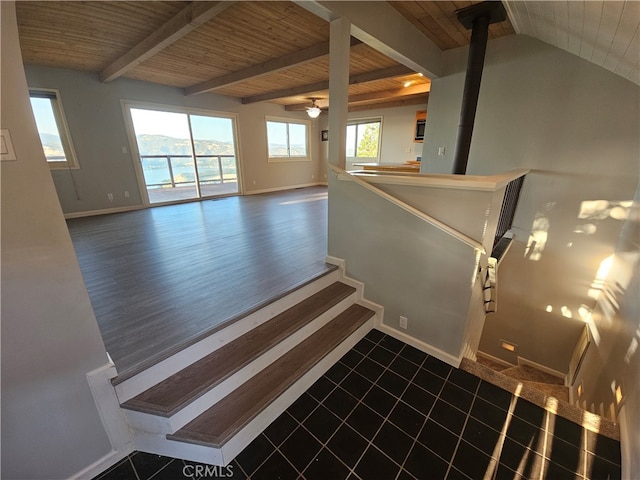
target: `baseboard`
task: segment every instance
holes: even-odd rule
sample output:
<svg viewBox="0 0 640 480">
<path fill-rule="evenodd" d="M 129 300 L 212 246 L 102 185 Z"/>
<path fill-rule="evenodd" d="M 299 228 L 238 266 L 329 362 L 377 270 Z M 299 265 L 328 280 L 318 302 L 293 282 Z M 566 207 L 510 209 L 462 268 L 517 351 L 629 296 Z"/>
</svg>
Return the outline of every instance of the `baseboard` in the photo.
<svg viewBox="0 0 640 480">
<path fill-rule="evenodd" d="M 100 459 L 70 477 L 69 480 L 81 480 L 92 479 L 119 462 L 125 458 L 130 454 L 133 453 L 133 445 L 129 451 L 119 451 L 113 450 L 109 453 Z"/>
<path fill-rule="evenodd" d="M 562 378 L 564 381 L 565 386 L 567 386 L 567 374 L 556 370 L 523 357 L 518 356 L 517 359 L 518 366 L 521 365 L 528 365 L 533 367 L 546 373 Z"/>
<path fill-rule="evenodd" d="M 77 212 L 63 214 L 65 219 L 79 218 L 84 217 L 102 215 L 108 214 L 119 213 L 143 209 L 146 208 L 142 205 L 137 205 L 133 206 L 119 207 L 114 208 Z"/>
<path fill-rule="evenodd" d="M 242 194 L 247 195 L 251 195 L 269 193 L 281 191 L 291 190 L 300 188 L 304 188 L 316 186 L 327 186 L 326 181 L 325 183 L 319 182 L 312 182 L 312 183 L 292 185 L 282 187 L 278 187 L 266 189 L 262 189 L 249 191 L 246 191 Z"/>
<path fill-rule="evenodd" d="M 457 357 L 447 353 L 433 346 L 419 340 L 405 333 L 399 331 L 383 323 L 377 328 L 387 334 L 422 351 L 458 369 L 463 357 Z"/>
<path fill-rule="evenodd" d="M 337 266 L 340 274 L 341 279 L 344 283 L 357 289 L 358 293 L 358 299 L 357 303 L 376 312 L 376 315 L 374 324 L 374 328 L 379 329 L 382 324 L 384 313 L 384 307 L 376 303 L 365 298 L 365 284 L 362 282 L 346 275 L 346 261 L 340 258 L 326 255 L 325 260 L 326 263 Z"/>
</svg>

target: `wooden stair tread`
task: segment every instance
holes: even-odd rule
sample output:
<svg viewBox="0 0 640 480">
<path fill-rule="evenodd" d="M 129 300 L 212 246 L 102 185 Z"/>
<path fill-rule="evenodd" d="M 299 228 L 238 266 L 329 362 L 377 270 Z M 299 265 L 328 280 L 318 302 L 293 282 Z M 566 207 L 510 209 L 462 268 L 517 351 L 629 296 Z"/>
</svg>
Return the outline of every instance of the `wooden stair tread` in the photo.
<svg viewBox="0 0 640 480">
<path fill-rule="evenodd" d="M 564 381 L 561 377 L 548 373 L 526 364 L 516 366 L 501 370 L 501 373 L 512 378 L 523 381 L 527 381 L 564 386 Z"/>
<path fill-rule="evenodd" d="M 175 433 L 167 435 L 168 439 L 220 448 L 265 408 L 338 345 L 376 313 L 371 310 L 357 304 L 351 306 L 322 328 L 210 408 Z"/>
<path fill-rule="evenodd" d="M 122 404 L 123 408 L 167 417 L 171 416 L 192 401 L 207 392 L 262 354 L 355 292 L 355 288 L 336 281 L 332 284 L 229 343 Z"/>
</svg>

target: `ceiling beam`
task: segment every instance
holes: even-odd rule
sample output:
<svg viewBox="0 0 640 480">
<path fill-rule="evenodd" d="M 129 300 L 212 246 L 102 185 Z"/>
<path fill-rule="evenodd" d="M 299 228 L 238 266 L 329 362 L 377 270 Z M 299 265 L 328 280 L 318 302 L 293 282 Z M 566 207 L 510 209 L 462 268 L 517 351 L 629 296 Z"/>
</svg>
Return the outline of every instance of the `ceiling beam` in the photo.
<svg viewBox="0 0 640 480">
<path fill-rule="evenodd" d="M 442 75 L 443 67 L 443 52 L 415 26 L 387 2 L 380 1 L 368 2 L 365 9 L 361 1 L 301 0 L 294 0 L 297 4 L 327 21 L 331 21 L 337 18 L 348 18 L 351 23 L 351 35 L 361 40 L 366 44 L 396 61 L 411 68 L 415 72 L 421 73 L 430 78 L 437 78 Z"/>
<path fill-rule="evenodd" d="M 373 110 L 412 105 L 421 105 L 426 108 L 428 101 L 429 93 L 424 94 L 419 94 L 400 97 L 384 102 L 379 102 L 368 104 L 349 105 L 348 110 L 351 112 Z"/>
<path fill-rule="evenodd" d="M 430 83 L 425 83 L 412 86 L 360 94 L 350 95 L 348 99 L 349 107 L 356 103 L 387 99 L 390 101 L 412 96 L 419 96 L 426 100 L 426 95 L 430 90 Z M 309 102 L 284 106 L 286 111 L 304 111 L 310 106 Z M 329 107 L 329 99 L 316 100 L 317 107 L 325 109 Z"/>
<path fill-rule="evenodd" d="M 271 100 L 310 93 L 329 89 L 329 80 L 312 84 L 304 85 L 248 97 L 242 98 L 242 104 L 248 104 Z M 395 66 L 351 76 L 349 79 L 349 85 L 384 79 L 414 73 L 411 69 L 402 65 Z"/>
<path fill-rule="evenodd" d="M 185 88 L 185 95 L 194 95 L 203 93 L 228 86 L 257 77 L 300 65 L 329 54 L 329 42 L 327 41 L 256 65 L 193 85 Z M 352 37 L 351 42 L 352 47 L 363 42 Z"/>
<path fill-rule="evenodd" d="M 99 75 L 100 81 L 109 82 L 119 77 L 195 29 L 208 21 L 226 9 L 234 3 L 225 1 L 215 2 L 194 1 L 165 23 L 125 54 L 106 67 Z"/>
</svg>

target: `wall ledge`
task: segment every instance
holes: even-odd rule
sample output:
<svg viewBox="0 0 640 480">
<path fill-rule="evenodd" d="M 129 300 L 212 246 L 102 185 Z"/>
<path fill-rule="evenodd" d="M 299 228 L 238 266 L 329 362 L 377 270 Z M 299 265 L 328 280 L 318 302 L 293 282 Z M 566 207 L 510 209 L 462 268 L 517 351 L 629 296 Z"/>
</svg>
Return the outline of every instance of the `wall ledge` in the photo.
<svg viewBox="0 0 640 480">
<path fill-rule="evenodd" d="M 360 171 L 350 172 L 350 175 L 358 177 L 370 183 L 389 184 L 440 188 L 474 190 L 495 191 L 505 186 L 510 182 L 530 172 L 528 169 L 517 169 L 505 173 L 487 176 L 471 175 L 433 174 L 411 173 L 381 173 L 373 171 Z"/>
</svg>

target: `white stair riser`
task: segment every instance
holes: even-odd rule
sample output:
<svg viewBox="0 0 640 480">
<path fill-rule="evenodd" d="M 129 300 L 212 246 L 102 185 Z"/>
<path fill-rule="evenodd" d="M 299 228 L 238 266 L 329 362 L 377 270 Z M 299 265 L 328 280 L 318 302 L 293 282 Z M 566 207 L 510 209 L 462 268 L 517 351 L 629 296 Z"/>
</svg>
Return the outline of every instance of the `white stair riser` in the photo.
<svg viewBox="0 0 640 480">
<path fill-rule="evenodd" d="M 219 449 L 199 445 L 170 441 L 162 434 L 142 432 L 135 432 L 134 438 L 135 450 L 148 453 L 183 459 L 191 461 L 213 465 L 223 465 L 222 451 Z"/>
<path fill-rule="evenodd" d="M 127 420 L 132 428 L 152 433 L 174 433 L 258 373 L 327 324 L 339 314 L 355 303 L 357 294 L 353 293 L 306 325 L 245 366 L 215 387 L 186 406 L 171 417 L 165 417 L 124 409 Z"/>
<path fill-rule="evenodd" d="M 255 312 L 212 335 L 190 346 L 168 358 L 152 366 L 135 376 L 115 386 L 119 401 L 123 403 L 155 385 L 163 380 L 225 345 L 265 322 L 332 284 L 340 279 L 340 271 L 336 270 L 328 274 Z"/>
</svg>

